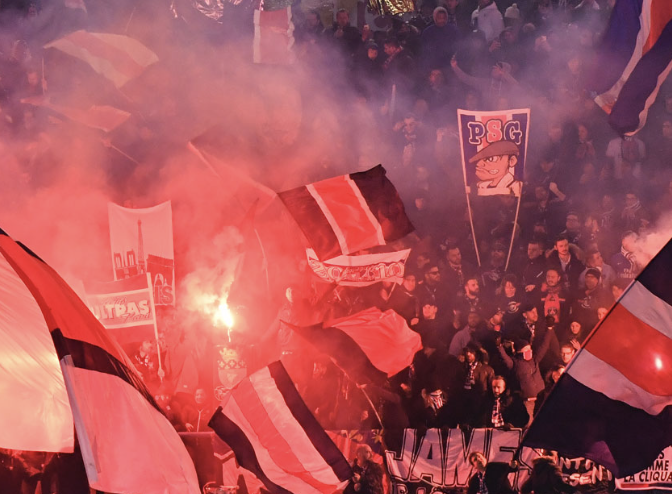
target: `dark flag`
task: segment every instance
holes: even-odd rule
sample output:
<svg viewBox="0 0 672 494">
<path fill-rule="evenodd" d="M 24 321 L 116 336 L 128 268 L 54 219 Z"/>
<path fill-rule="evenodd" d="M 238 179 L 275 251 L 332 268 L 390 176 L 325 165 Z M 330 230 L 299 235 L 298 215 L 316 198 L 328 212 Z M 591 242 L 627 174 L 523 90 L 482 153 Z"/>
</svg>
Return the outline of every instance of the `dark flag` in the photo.
<svg viewBox="0 0 672 494">
<path fill-rule="evenodd" d="M 293 216 L 320 260 L 327 260 L 340 255 L 349 255 L 361 250 L 383 245 L 403 237 L 414 230 L 405 212 L 403 204 L 395 188 L 386 176 L 386 172 L 381 164 L 369 170 L 333 178 L 278 193 L 280 198 Z"/>
<path fill-rule="evenodd" d="M 311 413 L 299 395 L 294 384 L 282 364 L 278 361 L 258 371 L 242 381 L 224 398 L 208 425 L 233 449 L 239 464 L 257 476 L 271 494 L 331 494 L 344 482 L 350 479 L 353 473 L 345 458 Z"/>
<path fill-rule="evenodd" d="M 669 283 L 669 274 L 672 269 L 672 242 L 669 242 L 634 281 L 588 338 L 552 391 L 524 437 L 523 446 L 553 449 L 568 457 L 586 457 L 606 467 L 618 477 L 630 475 L 649 466 L 664 448 L 672 444 L 672 327 L 672 289 Z"/>
</svg>

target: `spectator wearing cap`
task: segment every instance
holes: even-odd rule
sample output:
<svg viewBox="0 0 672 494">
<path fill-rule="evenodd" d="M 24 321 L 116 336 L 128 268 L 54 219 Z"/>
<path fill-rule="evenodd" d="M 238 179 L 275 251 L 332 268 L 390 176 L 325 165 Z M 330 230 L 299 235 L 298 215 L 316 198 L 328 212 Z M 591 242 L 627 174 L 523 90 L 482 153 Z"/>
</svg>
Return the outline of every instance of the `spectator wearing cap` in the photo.
<svg viewBox="0 0 672 494">
<path fill-rule="evenodd" d="M 600 285 L 601 272 L 596 268 L 587 268 L 585 275 L 585 288 L 578 291 L 575 296 L 572 308 L 572 317 L 584 327 L 592 329 L 598 321 L 598 309 L 601 307 L 608 307 L 612 305 L 613 301 L 612 295 Z"/>
<path fill-rule="evenodd" d="M 553 331 L 551 328 L 546 334 L 542 342 L 535 352 L 530 342 L 524 339 L 516 339 L 513 343 L 513 356 L 510 356 L 502 345 L 499 346 L 499 352 L 506 366 L 512 373 L 515 377 L 520 387 L 521 394 L 530 418 L 533 414 L 535 402 L 539 393 L 544 390 L 545 385 L 542 372 L 539 365 L 548 350 Z"/>
<path fill-rule="evenodd" d="M 605 263 L 601 253 L 598 249 L 594 248 L 587 251 L 585 260 L 586 268 L 579 277 L 579 288 L 585 288 L 585 277 L 588 270 L 592 268 L 600 271 L 600 286 L 607 289 L 610 289 L 617 279 L 615 271 L 611 266 Z"/>
<path fill-rule="evenodd" d="M 432 13 L 433 23 L 423 30 L 420 39 L 420 63 L 421 69 L 426 73 L 433 69 L 440 69 L 447 68 L 451 58 L 453 55 L 458 38 L 458 31 L 456 25 L 448 22 L 449 18 L 447 10 L 443 7 L 436 7 Z"/>
<path fill-rule="evenodd" d="M 455 419 L 454 404 L 442 387 L 440 381 L 435 377 L 423 388 L 419 398 L 422 402 L 422 410 L 420 422 L 416 419 L 415 427 L 420 426 L 430 428 L 453 427 L 457 427 L 457 420 Z"/>
</svg>

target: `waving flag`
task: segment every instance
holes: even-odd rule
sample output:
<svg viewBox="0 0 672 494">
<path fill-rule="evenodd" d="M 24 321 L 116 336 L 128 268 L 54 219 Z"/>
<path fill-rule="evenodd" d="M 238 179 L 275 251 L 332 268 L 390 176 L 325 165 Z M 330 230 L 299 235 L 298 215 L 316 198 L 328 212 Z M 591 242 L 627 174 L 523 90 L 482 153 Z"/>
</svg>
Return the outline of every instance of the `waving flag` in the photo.
<svg viewBox="0 0 672 494">
<path fill-rule="evenodd" d="M 193 463 L 175 430 L 154 402 L 128 358 L 73 290 L 46 264 L 26 248 L 16 243 L 0 230 L 0 339 L 0 374 L 3 398 L 0 402 L 0 447 L 24 450 L 53 451 L 72 451 L 74 446 L 73 421 L 90 485 L 94 489 L 122 494 L 196 494 L 200 492 Z M 54 343 L 48 345 L 49 333 Z"/>
<path fill-rule="evenodd" d="M 123 35 L 104 33 L 91 33 L 81 30 L 69 34 L 64 37 L 47 44 L 44 48 L 55 48 L 67 54 L 86 62 L 95 71 L 109 80 L 118 88 L 124 86 L 127 82 L 141 74 L 145 68 L 157 62 L 158 56 L 135 39 Z"/>
<path fill-rule="evenodd" d="M 325 180 L 280 193 L 278 195 L 294 218 L 305 235 L 320 260 L 327 260 L 340 255 L 347 255 L 402 238 L 414 229 L 405 212 L 403 204 L 395 188 L 386 176 L 386 170 L 379 165 L 367 171 L 346 175 Z"/>
<path fill-rule="evenodd" d="M 295 56 L 292 49 L 294 44 L 292 15 L 291 6 L 276 10 L 254 10 L 254 24 L 255 28 L 253 44 L 253 62 L 260 64 L 289 64 L 293 63 Z"/>
<path fill-rule="evenodd" d="M 233 449 L 239 464 L 256 475 L 271 494 L 332 494 L 342 482 L 352 477 L 352 470 L 342 454 L 307 408 L 282 364 L 278 361 L 256 372 L 239 383 L 224 399 L 208 425 Z"/>
<path fill-rule="evenodd" d="M 374 382 L 380 382 L 398 373 L 410 365 L 416 352 L 422 348 L 420 335 L 409 328 L 402 316 L 391 309 L 383 312 L 374 307 L 353 315 L 326 323 L 307 327 L 290 326 L 325 354 L 330 355 L 354 380 L 368 379 Z"/>
<path fill-rule="evenodd" d="M 594 101 L 610 115 L 609 120 L 612 127 L 621 134 L 633 134 L 645 126 L 648 110 L 655 100 L 661 85 L 672 69 L 672 3 L 658 0 L 618 0 L 615 5 L 608 28 L 594 65 L 593 88 L 598 94 Z"/>
<path fill-rule="evenodd" d="M 672 268 L 672 243 L 670 241 L 635 280 L 589 337 L 547 399 L 524 438 L 523 444 L 532 447 L 550 448 L 568 456 L 584 456 L 608 468 L 618 477 L 630 475 L 649 466 L 661 451 L 672 443 L 672 293 L 668 274 Z"/>
</svg>

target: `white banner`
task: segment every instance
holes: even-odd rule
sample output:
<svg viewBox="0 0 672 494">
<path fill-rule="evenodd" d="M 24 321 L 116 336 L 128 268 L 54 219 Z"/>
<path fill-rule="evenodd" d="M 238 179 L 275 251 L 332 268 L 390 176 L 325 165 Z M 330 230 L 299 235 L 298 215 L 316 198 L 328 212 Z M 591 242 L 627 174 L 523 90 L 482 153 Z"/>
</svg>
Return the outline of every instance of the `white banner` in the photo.
<svg viewBox="0 0 672 494">
<path fill-rule="evenodd" d="M 622 490 L 649 490 L 653 489 L 664 490 L 672 490 L 672 447 L 667 447 L 658 457 L 650 467 L 631 476 L 624 478 L 616 479 L 616 488 Z"/>
<path fill-rule="evenodd" d="M 392 281 L 400 284 L 403 280 L 406 261 L 410 253 L 410 249 L 387 253 L 347 256 L 343 255 L 324 261 L 320 261 L 313 249 L 307 249 L 306 252 L 309 265 L 315 274 L 328 283 L 334 283 L 345 286 L 367 286 L 382 281 Z"/>
<path fill-rule="evenodd" d="M 133 209 L 125 208 L 112 203 L 108 203 L 112 260 L 115 281 L 150 272 L 155 305 L 175 305 L 174 258 L 171 203 L 169 201 L 150 208 Z"/>
</svg>

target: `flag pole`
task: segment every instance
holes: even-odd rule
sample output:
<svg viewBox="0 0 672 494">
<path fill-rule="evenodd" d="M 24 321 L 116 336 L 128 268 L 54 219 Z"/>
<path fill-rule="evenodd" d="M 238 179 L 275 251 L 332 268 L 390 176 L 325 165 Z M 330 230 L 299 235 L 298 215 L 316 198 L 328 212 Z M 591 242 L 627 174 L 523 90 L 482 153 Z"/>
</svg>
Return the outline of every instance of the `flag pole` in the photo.
<svg viewBox="0 0 672 494">
<path fill-rule="evenodd" d="M 473 220 L 473 215 L 470 203 L 469 192 L 470 190 L 468 186 L 465 190 L 466 194 L 467 203 L 470 222 L 472 234 L 472 237 L 474 245 L 478 266 L 481 267 L 481 263 L 479 251 L 477 243 L 476 238 L 475 230 Z"/>
<path fill-rule="evenodd" d="M 158 374 L 162 383 L 165 375 L 162 365 L 161 350 L 159 343 L 159 339 L 156 306 L 154 300 L 153 287 L 151 281 L 150 273 L 148 271 L 146 274 L 148 284 L 150 303 L 153 309 L 154 313 L 154 330 L 159 370 Z"/>
<path fill-rule="evenodd" d="M 511 239 L 509 249 L 505 266 L 505 271 L 507 271 L 509 264 L 516 232 L 519 214 L 522 197 L 522 185 L 518 198 L 518 202 L 517 206 L 512 230 Z"/>
<path fill-rule="evenodd" d="M 365 385 L 361 385 L 351 378 L 347 372 L 340 366 L 338 364 L 332 357 L 331 360 L 337 368 L 341 370 L 346 378 L 352 382 L 361 391 L 368 402 L 381 427 L 381 430 L 383 430 L 384 426 L 381 418 L 377 410 L 372 401 L 366 392 L 364 388 Z"/>
</svg>

